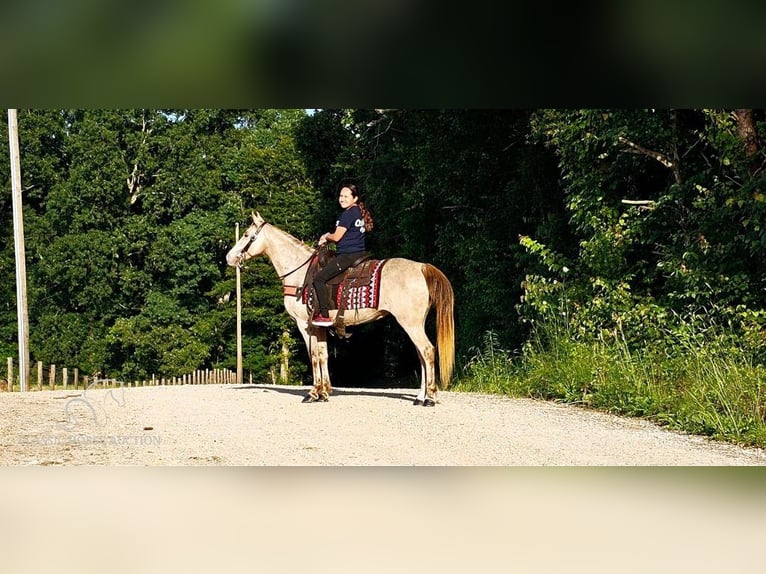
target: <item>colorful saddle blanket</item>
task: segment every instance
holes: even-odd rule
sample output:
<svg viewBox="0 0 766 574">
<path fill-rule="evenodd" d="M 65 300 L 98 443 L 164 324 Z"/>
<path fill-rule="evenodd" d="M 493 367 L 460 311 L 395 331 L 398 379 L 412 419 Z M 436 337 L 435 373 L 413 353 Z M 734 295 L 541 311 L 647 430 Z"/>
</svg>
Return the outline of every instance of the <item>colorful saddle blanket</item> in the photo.
<svg viewBox="0 0 766 574">
<path fill-rule="evenodd" d="M 379 300 L 381 271 L 386 260 L 369 259 L 353 267 L 340 274 L 328 282 L 328 288 L 332 289 L 331 300 L 334 304 L 336 309 L 349 309 L 378 308 Z M 313 290 L 308 286 L 302 290 L 302 302 L 314 309 Z"/>
</svg>

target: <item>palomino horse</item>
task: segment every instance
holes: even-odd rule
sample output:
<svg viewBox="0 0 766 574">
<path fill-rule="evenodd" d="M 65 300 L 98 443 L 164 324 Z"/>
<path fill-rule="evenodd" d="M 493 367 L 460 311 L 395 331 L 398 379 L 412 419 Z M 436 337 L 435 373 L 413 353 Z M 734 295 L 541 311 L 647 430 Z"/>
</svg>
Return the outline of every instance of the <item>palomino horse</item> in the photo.
<svg viewBox="0 0 766 574">
<path fill-rule="evenodd" d="M 435 365 L 436 357 L 435 348 L 425 333 L 426 318 L 432 306 L 436 309 L 437 337 L 440 383 L 442 389 L 446 388 L 451 378 L 454 364 L 454 326 L 453 315 L 454 297 L 451 284 L 443 273 L 432 265 L 399 258 L 387 259 L 381 271 L 378 308 L 356 309 L 345 317 L 345 324 L 351 326 L 371 322 L 392 314 L 416 346 L 421 365 L 421 386 L 414 405 L 434 406 L 437 392 Z M 313 249 L 289 234 L 264 221 L 260 214 L 253 213 L 251 225 L 226 256 L 227 264 L 234 267 L 253 257 L 264 254 L 269 258 L 285 287 L 303 285 L 308 264 L 314 253 Z M 285 294 L 284 305 L 289 315 L 295 320 L 306 345 L 312 365 L 314 384 L 303 402 L 327 401 L 332 390 L 328 369 L 327 328 L 311 326 L 306 305 L 293 294 Z M 331 319 L 335 316 L 336 311 L 331 311 Z"/>
</svg>

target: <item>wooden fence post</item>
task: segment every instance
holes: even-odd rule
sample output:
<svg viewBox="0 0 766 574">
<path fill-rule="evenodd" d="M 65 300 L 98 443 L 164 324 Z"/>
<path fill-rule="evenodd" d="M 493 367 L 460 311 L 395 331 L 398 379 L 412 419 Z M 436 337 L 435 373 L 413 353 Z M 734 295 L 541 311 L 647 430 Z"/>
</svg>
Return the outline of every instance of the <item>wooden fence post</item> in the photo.
<svg viewBox="0 0 766 574">
<path fill-rule="evenodd" d="M 65 367 L 62 369 L 62 373 L 63 387 L 65 391 L 67 389 L 68 379 L 68 369 L 69 368 Z"/>
<path fill-rule="evenodd" d="M 75 368 L 74 371 L 74 379 L 73 383 L 75 390 L 78 388 L 79 380 L 79 368 Z"/>
<path fill-rule="evenodd" d="M 56 367 L 53 363 L 50 367 L 49 376 L 49 385 L 51 390 L 55 390 L 55 379 Z"/>
<path fill-rule="evenodd" d="M 13 359 L 9 356 L 7 359 L 7 386 L 8 392 L 13 392 Z"/>
<path fill-rule="evenodd" d="M 43 365 L 42 361 L 38 361 L 37 364 L 37 381 L 38 391 L 42 391 L 43 381 Z"/>
</svg>

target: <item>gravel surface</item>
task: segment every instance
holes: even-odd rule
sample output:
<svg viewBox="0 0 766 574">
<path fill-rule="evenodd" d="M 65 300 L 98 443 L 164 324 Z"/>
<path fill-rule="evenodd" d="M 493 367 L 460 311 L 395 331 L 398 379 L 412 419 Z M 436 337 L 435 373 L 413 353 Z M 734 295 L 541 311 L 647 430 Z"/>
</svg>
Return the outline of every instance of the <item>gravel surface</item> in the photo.
<svg viewBox="0 0 766 574">
<path fill-rule="evenodd" d="M 50 391 L 0 394 L 1 465 L 116 465 L 120 466 L 195 465 L 317 466 L 717 466 L 766 465 L 766 452 L 760 449 L 747 449 L 664 430 L 646 421 L 618 417 L 561 404 L 470 393 L 440 392 L 436 408 L 414 407 L 415 389 L 336 389 L 328 403 L 301 404 L 308 387 L 261 385 L 185 385 L 130 388 Z"/>
</svg>

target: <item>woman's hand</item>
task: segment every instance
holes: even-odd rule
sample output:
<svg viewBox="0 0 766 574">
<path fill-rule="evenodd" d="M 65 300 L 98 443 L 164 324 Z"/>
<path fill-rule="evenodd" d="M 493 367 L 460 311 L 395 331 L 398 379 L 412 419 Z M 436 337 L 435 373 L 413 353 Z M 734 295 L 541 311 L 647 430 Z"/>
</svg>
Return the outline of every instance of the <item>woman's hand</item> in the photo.
<svg viewBox="0 0 766 574">
<path fill-rule="evenodd" d="M 318 243 L 320 246 L 329 241 L 335 243 L 339 242 L 346 232 L 346 228 L 338 226 L 333 233 L 326 233 L 321 236 Z"/>
</svg>

